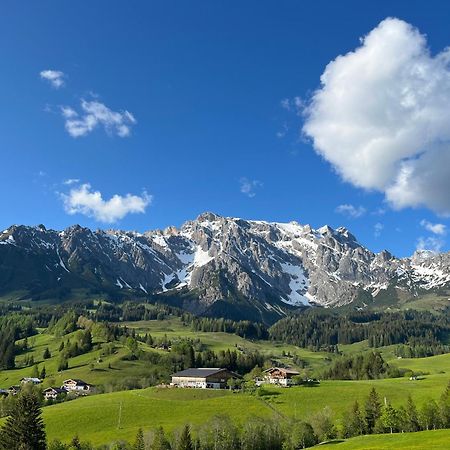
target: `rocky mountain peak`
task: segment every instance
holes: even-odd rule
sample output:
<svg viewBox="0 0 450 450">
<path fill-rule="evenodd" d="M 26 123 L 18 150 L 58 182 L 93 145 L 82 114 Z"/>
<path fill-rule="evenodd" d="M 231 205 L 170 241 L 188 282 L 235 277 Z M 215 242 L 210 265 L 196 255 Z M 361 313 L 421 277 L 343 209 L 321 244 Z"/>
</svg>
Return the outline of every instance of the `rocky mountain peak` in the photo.
<svg viewBox="0 0 450 450">
<path fill-rule="evenodd" d="M 376 254 L 361 245 L 348 229 L 340 227 L 335 230 L 327 225 L 317 229 L 295 222 L 283 223 L 227 218 L 207 211 L 178 228 L 174 227 L 142 233 L 115 230 L 95 231 L 76 225 L 59 232 L 40 227 L 14 226 L 0 234 L 0 294 L 16 291 L 29 292 L 31 296 L 47 297 L 58 296 L 70 289 L 88 289 L 113 295 L 147 295 L 175 299 L 184 308 L 199 313 L 258 319 L 283 315 L 289 309 L 313 305 L 332 307 L 346 305 L 360 300 L 376 302 L 379 295 L 391 288 L 417 295 L 418 290 L 424 291 L 447 286 L 450 282 L 450 254 L 438 255 L 421 252 L 411 258 L 399 259 L 387 251 Z"/>
</svg>

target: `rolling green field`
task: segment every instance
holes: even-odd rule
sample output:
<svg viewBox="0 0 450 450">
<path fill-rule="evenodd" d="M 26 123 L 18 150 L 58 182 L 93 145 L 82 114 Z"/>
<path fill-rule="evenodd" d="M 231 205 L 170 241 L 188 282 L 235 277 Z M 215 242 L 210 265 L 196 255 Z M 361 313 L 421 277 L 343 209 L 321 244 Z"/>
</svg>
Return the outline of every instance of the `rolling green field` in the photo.
<svg viewBox="0 0 450 450">
<path fill-rule="evenodd" d="M 449 450 L 450 430 L 434 430 L 432 431 L 425 431 L 413 433 L 404 433 L 361 436 L 345 440 L 345 441 L 316 446 L 313 448 L 328 450 L 420 450 Z"/>
<path fill-rule="evenodd" d="M 0 388 L 7 388 L 12 385 L 18 384 L 20 379 L 31 375 L 32 367 L 20 367 L 25 358 L 33 356 L 35 364 L 39 364 L 39 370 L 45 365 L 47 376 L 43 383 L 44 387 L 61 385 L 63 380 L 69 378 L 79 378 L 96 385 L 107 385 L 113 382 L 119 376 L 123 379 L 130 377 L 141 378 L 148 376 L 149 366 L 142 360 L 131 361 L 123 358 L 130 352 L 121 342 L 115 342 L 116 352 L 111 355 L 104 355 L 102 349 L 92 351 L 69 359 L 69 369 L 61 372 L 57 372 L 59 356 L 58 349 L 62 341 L 73 340 L 75 333 L 68 334 L 61 338 L 48 334 L 42 329 L 38 334 L 28 339 L 29 350 L 16 358 L 17 369 L 0 371 Z M 232 334 L 225 333 L 195 332 L 189 327 L 182 324 L 179 318 L 169 320 L 122 323 L 130 328 L 134 328 L 139 334 L 149 333 L 155 338 L 161 338 L 165 335 L 172 340 L 183 338 L 200 339 L 210 349 L 216 351 L 239 348 L 250 350 L 257 350 L 264 354 L 269 355 L 286 365 L 293 366 L 292 359 L 282 353 L 300 356 L 307 364 L 309 369 L 313 371 L 321 368 L 328 364 L 331 356 L 327 353 L 321 352 L 314 352 L 291 345 L 267 341 L 251 341 Z M 139 343 L 141 350 L 146 351 L 164 353 L 163 351 L 151 348 L 147 344 Z M 53 357 L 43 360 L 43 352 L 48 347 Z M 94 343 L 103 346 L 103 342 L 94 339 Z"/>
<path fill-rule="evenodd" d="M 438 399 L 450 379 L 450 354 L 415 359 L 397 358 L 394 354 L 394 346 L 380 348 L 384 358 L 390 365 L 424 374 L 417 380 L 410 381 L 408 377 L 390 379 L 351 381 L 322 381 L 319 386 L 288 388 L 264 387 L 264 395 L 254 395 L 224 391 L 157 388 L 113 392 L 107 386 L 116 380 L 147 377 L 152 367 L 147 361 L 126 359 L 129 351 L 119 340 L 114 343 L 115 351 L 105 356 L 105 343 L 97 338 L 93 342 L 99 347 L 91 352 L 69 359 L 69 370 L 57 372 L 59 354 L 58 349 L 62 341 L 74 340 L 76 332 L 62 337 L 56 337 L 41 329 L 39 334 L 28 339 L 29 350 L 16 358 L 17 365 L 32 355 L 40 370 L 45 363 L 47 376 L 42 386 L 58 386 L 66 378 L 80 378 L 92 384 L 105 386 L 108 393 L 94 395 L 50 406 L 44 407 L 43 412 L 49 439 L 71 440 L 75 434 L 95 444 L 102 444 L 122 439 L 132 441 L 139 427 L 148 432 L 161 425 L 170 432 L 190 422 L 194 431 L 215 415 L 227 414 L 238 424 L 253 416 L 275 416 L 280 420 L 305 419 L 329 405 L 338 424 L 343 413 L 356 399 L 362 404 L 372 387 L 376 388 L 381 398 L 391 402 L 395 408 L 404 404 L 409 393 L 419 407 L 428 398 Z M 288 366 L 295 367 L 291 356 L 298 355 L 311 371 L 320 371 L 337 356 L 328 353 L 311 351 L 290 345 L 267 341 L 252 341 L 232 334 L 212 332 L 195 332 L 176 318 L 171 319 L 123 323 L 140 334 L 150 333 L 156 339 L 166 336 L 173 341 L 182 338 L 200 339 L 207 348 L 216 351 L 234 349 L 256 350 Z M 450 432 L 432 432 L 389 436 L 385 435 L 362 437 L 322 446 L 321 448 L 363 449 L 392 448 L 444 448 Z M 31 375 L 31 366 L 12 370 L 0 371 L 0 387 L 5 388 L 18 383 L 20 378 Z M 355 354 L 369 350 L 367 342 L 363 341 L 354 344 L 338 346 L 344 354 Z M 140 343 L 141 350 L 148 352 L 165 352 Z M 52 356 L 44 362 L 43 353 L 48 346 Z"/>
<path fill-rule="evenodd" d="M 119 439 L 132 439 L 140 426 L 145 430 L 151 430 L 160 425 L 169 430 L 180 428 L 185 422 L 197 427 L 216 414 L 227 414 L 239 423 L 252 416 L 277 416 L 281 421 L 289 418 L 305 419 L 326 406 L 330 406 L 337 419 L 356 399 L 363 403 L 373 385 L 382 397 L 386 397 L 395 406 L 403 405 L 409 393 L 419 406 L 428 398 L 438 399 L 448 382 L 450 376 L 443 374 L 436 374 L 419 381 L 412 381 L 404 378 L 367 381 L 323 381 L 318 387 L 264 388 L 268 395 L 260 396 L 224 391 L 210 391 L 182 389 L 154 388 L 97 395 L 43 408 L 44 416 L 50 438 L 70 439 L 81 429 L 80 437 L 91 440 L 95 443 L 101 443 Z M 119 424 L 119 411 L 122 407 L 122 416 Z"/>
</svg>

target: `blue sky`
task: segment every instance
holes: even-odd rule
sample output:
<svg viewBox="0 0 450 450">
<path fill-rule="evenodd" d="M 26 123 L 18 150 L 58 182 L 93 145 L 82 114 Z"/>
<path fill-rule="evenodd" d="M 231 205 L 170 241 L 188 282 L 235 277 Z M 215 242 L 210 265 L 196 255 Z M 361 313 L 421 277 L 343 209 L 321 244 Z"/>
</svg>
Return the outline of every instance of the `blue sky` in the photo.
<svg viewBox="0 0 450 450">
<path fill-rule="evenodd" d="M 327 142 L 321 147 L 329 122 L 342 114 L 338 107 L 335 117 L 316 116 L 318 124 L 309 135 L 301 132 L 306 120 L 304 106 L 309 104 L 327 64 L 361 45 L 361 39 L 388 17 L 397 17 L 423 32 L 433 56 L 450 44 L 450 6 L 446 2 L 382 1 L 375 2 L 221 1 L 152 1 L 18 2 L 9 0 L 0 5 L 0 45 L 2 61 L 0 76 L 0 147 L 2 166 L 0 181 L 0 228 L 16 223 L 39 224 L 58 229 L 77 223 L 87 226 L 143 230 L 179 225 L 205 211 L 244 218 L 309 223 L 313 226 L 347 226 L 361 242 L 376 251 L 386 248 L 400 256 L 409 255 L 418 247 L 449 249 L 446 239 L 448 185 L 437 186 L 443 200 L 436 206 L 425 197 L 416 203 L 391 189 L 394 179 L 367 182 L 357 173 L 354 177 L 347 171 L 348 153 L 337 163 Z M 440 127 L 429 146 L 448 138 Z M 396 159 L 391 166 L 400 170 Z M 115 196 L 115 203 L 105 203 Z"/>
</svg>

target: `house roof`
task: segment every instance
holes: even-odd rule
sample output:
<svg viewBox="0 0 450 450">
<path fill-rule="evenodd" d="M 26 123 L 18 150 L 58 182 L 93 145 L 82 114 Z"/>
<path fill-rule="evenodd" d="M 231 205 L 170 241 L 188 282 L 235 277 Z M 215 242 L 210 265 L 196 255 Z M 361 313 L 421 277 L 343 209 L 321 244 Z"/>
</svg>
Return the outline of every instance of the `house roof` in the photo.
<svg viewBox="0 0 450 450">
<path fill-rule="evenodd" d="M 78 385 L 87 385 L 89 384 L 80 379 L 68 379 L 63 381 L 63 384 L 74 382 Z"/>
<path fill-rule="evenodd" d="M 44 394 L 45 392 L 54 391 L 58 393 L 63 393 L 67 392 L 66 389 L 57 387 L 50 387 L 43 390 Z"/>
<path fill-rule="evenodd" d="M 202 378 L 210 376 L 228 369 L 220 368 L 190 368 L 182 371 L 177 372 L 173 374 L 172 373 L 172 377 L 187 377 Z"/>
<path fill-rule="evenodd" d="M 273 367 L 268 369 L 267 369 L 263 372 L 265 373 L 269 373 L 273 371 L 278 370 L 285 373 L 286 374 L 295 375 L 299 375 L 299 372 L 291 369 L 281 368 L 277 367 Z"/>
<path fill-rule="evenodd" d="M 35 377 L 25 377 L 20 380 L 22 382 L 28 382 L 37 383 L 37 384 L 41 383 L 41 380 L 39 378 Z"/>
</svg>

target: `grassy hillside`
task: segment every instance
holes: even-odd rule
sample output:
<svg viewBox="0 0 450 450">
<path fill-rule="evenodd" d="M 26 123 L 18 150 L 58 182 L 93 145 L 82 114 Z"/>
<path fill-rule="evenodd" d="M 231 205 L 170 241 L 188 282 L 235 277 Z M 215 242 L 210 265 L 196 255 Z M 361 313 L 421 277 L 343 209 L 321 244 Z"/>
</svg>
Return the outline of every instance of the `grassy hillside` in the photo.
<svg viewBox="0 0 450 450">
<path fill-rule="evenodd" d="M 132 439 L 139 427 L 149 431 L 160 425 L 169 430 L 177 429 L 187 422 L 195 426 L 199 426 L 216 414 L 227 414 L 239 423 L 252 415 L 263 416 L 275 415 L 282 420 L 288 418 L 305 419 L 326 406 L 330 406 L 337 419 L 356 399 L 363 402 L 372 386 L 395 406 L 403 404 L 410 393 L 418 405 L 430 398 L 437 399 L 447 384 L 449 377 L 443 374 L 436 374 L 419 381 L 409 381 L 409 379 L 389 379 L 370 381 L 323 381 L 318 387 L 298 387 L 287 389 L 273 387 L 265 389 L 268 395 L 260 396 L 224 391 L 213 391 L 151 388 L 143 390 L 120 392 L 93 396 L 44 408 L 44 417 L 50 438 L 58 438 L 68 440 L 81 429 L 80 437 L 99 443 L 120 439 Z M 122 407 L 122 415 L 119 426 L 119 411 Z"/>
<path fill-rule="evenodd" d="M 120 341 L 114 341 L 114 350 L 110 355 L 105 351 L 108 345 L 98 337 L 94 337 L 94 350 L 69 359 L 69 370 L 58 372 L 59 346 L 63 342 L 76 340 L 76 332 L 59 338 L 41 329 L 38 334 L 28 339 L 28 350 L 17 357 L 16 362 L 18 366 L 32 355 L 40 370 L 45 363 L 47 375 L 43 386 L 58 385 L 66 378 L 80 378 L 92 384 L 105 386 L 108 393 L 95 395 L 45 407 L 43 412 L 49 439 L 57 438 L 68 441 L 77 433 L 81 439 L 100 444 L 120 439 L 133 440 L 139 427 L 148 432 L 161 425 L 168 431 L 179 428 L 187 422 L 192 424 L 194 431 L 213 416 L 219 414 L 229 415 L 236 423 L 242 423 L 251 416 L 275 416 L 283 421 L 291 418 L 308 420 L 311 415 L 329 405 L 337 422 L 355 400 L 363 403 L 371 388 L 375 387 L 381 396 L 397 407 L 405 403 L 408 393 L 412 396 L 418 406 L 430 398 L 438 399 L 450 379 L 450 354 L 418 359 L 400 359 L 394 356 L 394 346 L 379 348 L 389 365 L 424 373 L 420 380 L 410 381 L 408 377 L 392 379 L 349 381 L 323 381 L 317 387 L 299 387 L 287 389 L 272 387 L 264 387 L 265 395 L 254 395 L 224 391 L 212 391 L 154 388 L 113 392 L 108 389 L 112 384 L 128 379 L 146 379 L 155 367 L 147 360 L 129 360 L 130 350 Z M 167 320 L 156 320 L 122 323 L 139 334 L 150 333 L 154 339 L 166 337 L 174 342 L 180 338 L 200 339 L 207 348 L 216 352 L 227 349 L 256 350 L 273 360 L 289 366 L 294 366 L 292 356 L 298 355 L 311 371 L 320 371 L 337 356 L 329 353 L 314 352 L 291 345 L 261 340 L 256 341 L 245 339 L 236 335 L 219 332 L 195 332 L 178 318 L 173 317 Z M 398 444 L 383 439 L 397 439 L 397 436 L 374 436 L 333 444 L 337 448 L 398 448 L 388 446 Z M 31 375 L 32 367 L 27 367 L 0 372 L 0 389 L 17 383 L 22 377 Z M 369 350 L 367 340 L 353 344 L 338 346 L 344 354 L 353 355 Z M 145 352 L 167 353 L 139 342 L 140 349 Z M 409 436 L 399 443 L 399 448 L 409 448 Z M 52 356 L 44 361 L 43 356 L 46 347 L 50 350 Z"/>
<path fill-rule="evenodd" d="M 251 415 L 269 415 L 273 414 L 272 410 L 256 397 L 231 393 L 227 391 L 185 390 L 179 389 L 175 390 L 150 388 L 144 390 L 120 392 L 89 397 L 44 408 L 44 417 L 49 438 L 56 438 L 68 440 L 78 433 L 82 439 L 89 440 L 93 443 L 98 444 L 120 439 L 132 440 L 139 427 L 149 430 L 161 425 L 167 430 L 173 430 L 188 422 L 195 426 L 208 422 L 210 418 L 217 414 L 228 414 L 237 422 L 242 422 Z"/>
<path fill-rule="evenodd" d="M 100 348 L 69 359 L 69 370 L 58 372 L 59 348 L 61 342 L 74 341 L 76 332 L 61 337 L 57 337 L 41 329 L 38 334 L 28 339 L 29 349 L 16 358 L 17 369 L 0 371 L 0 388 L 7 388 L 12 385 L 18 384 L 20 379 L 31 375 L 32 366 L 22 367 L 24 359 L 32 356 L 40 370 L 45 365 L 47 376 L 43 384 L 46 387 L 52 385 L 60 385 L 63 380 L 69 378 L 80 378 L 92 384 L 100 385 L 107 385 L 119 379 L 134 378 L 144 378 L 148 376 L 151 366 L 144 361 L 138 360 L 132 361 L 125 358 L 129 354 L 129 350 L 119 341 L 114 342 L 115 352 L 111 355 L 105 355 L 105 343 L 97 338 L 93 340 Z M 330 354 L 323 352 L 314 352 L 291 345 L 259 340 L 255 341 L 248 340 L 233 334 L 219 332 L 195 332 L 189 327 L 183 324 L 179 318 L 174 318 L 167 320 L 158 320 L 124 323 L 120 323 L 134 329 L 139 333 L 149 333 L 155 338 L 166 336 L 172 340 L 183 338 L 200 339 L 208 349 L 216 351 L 237 348 L 251 350 L 257 350 L 289 366 L 293 366 L 292 357 L 282 356 L 287 354 L 298 355 L 307 365 L 311 371 L 318 370 L 330 362 Z M 143 343 L 139 343 L 141 350 L 149 352 L 165 353 L 161 350 L 154 349 Z M 51 358 L 44 360 L 43 355 L 46 348 L 50 350 Z"/>
<path fill-rule="evenodd" d="M 434 431 L 425 431 L 414 433 L 394 434 L 372 435 L 355 437 L 341 442 L 336 441 L 329 444 L 321 445 L 313 448 L 328 450 L 405 450 L 446 450 L 449 448 L 450 436 L 450 430 L 436 430 Z"/>
</svg>

